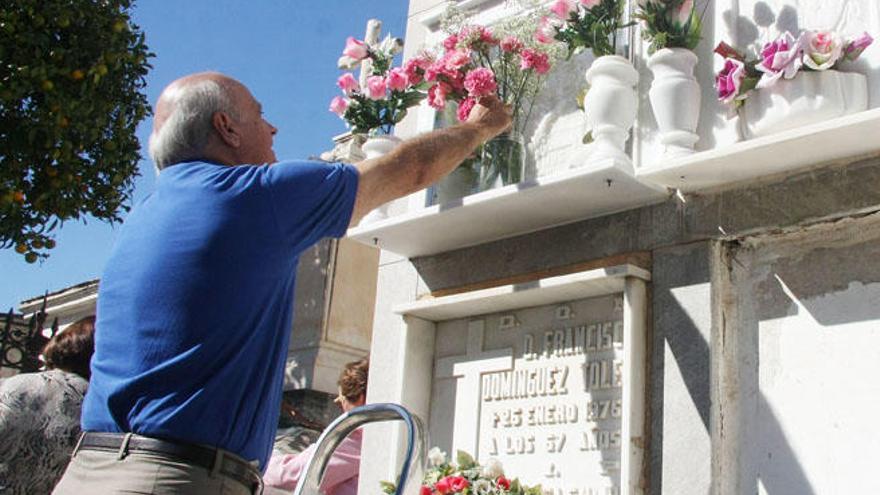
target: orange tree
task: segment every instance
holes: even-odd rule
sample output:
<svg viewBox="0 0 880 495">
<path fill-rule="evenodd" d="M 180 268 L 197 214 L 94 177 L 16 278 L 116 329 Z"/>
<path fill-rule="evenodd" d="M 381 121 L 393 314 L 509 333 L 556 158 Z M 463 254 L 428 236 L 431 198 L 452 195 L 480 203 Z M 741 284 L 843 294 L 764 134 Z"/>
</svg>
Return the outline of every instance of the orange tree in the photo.
<svg viewBox="0 0 880 495">
<path fill-rule="evenodd" d="M 127 211 L 140 158 L 136 127 L 151 111 L 143 92 L 151 56 L 139 27 L 129 18 L 133 0 L 4 0 L 0 13 L 0 249 L 13 248 L 29 262 L 44 258 L 55 245 L 53 230 L 66 220 L 82 218 L 87 215 L 112 223 L 120 220 L 120 214 Z"/>
</svg>

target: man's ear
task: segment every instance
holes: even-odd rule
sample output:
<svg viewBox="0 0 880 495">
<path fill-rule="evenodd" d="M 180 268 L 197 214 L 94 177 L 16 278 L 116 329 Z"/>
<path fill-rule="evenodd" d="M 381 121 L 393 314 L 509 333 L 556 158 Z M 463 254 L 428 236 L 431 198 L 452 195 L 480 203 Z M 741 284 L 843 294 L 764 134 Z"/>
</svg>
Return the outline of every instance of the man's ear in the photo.
<svg viewBox="0 0 880 495">
<path fill-rule="evenodd" d="M 228 146 L 234 148 L 240 147 L 241 143 L 241 137 L 233 120 L 227 113 L 218 111 L 213 114 L 212 119 L 212 124 L 222 141 Z"/>
</svg>

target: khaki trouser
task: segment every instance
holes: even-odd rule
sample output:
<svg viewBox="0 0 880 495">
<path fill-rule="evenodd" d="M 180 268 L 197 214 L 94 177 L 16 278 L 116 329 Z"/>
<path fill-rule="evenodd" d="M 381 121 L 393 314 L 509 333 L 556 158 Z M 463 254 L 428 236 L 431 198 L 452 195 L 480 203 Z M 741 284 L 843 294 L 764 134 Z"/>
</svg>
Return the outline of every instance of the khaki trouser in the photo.
<svg viewBox="0 0 880 495">
<path fill-rule="evenodd" d="M 117 452 L 94 450 L 77 450 L 74 454 L 61 480 L 55 488 L 53 495 L 145 494 L 158 495 L 259 495 L 259 488 L 255 491 L 236 479 L 218 472 L 214 473 L 201 466 L 195 466 L 172 457 L 153 453 L 130 452 L 121 458 Z"/>
</svg>

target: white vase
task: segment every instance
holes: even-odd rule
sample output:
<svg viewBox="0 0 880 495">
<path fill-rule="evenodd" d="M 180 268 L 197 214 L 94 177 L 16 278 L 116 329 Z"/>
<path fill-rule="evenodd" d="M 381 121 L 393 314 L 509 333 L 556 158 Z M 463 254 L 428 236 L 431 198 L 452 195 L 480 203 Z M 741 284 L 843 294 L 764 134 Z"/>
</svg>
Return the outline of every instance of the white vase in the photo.
<svg viewBox="0 0 880 495">
<path fill-rule="evenodd" d="M 749 95 L 743 107 L 741 120 L 743 135 L 747 139 L 764 136 L 798 127 L 839 117 L 868 109 L 867 80 L 863 74 L 829 70 L 816 72 L 810 71 L 801 71 L 791 80 L 781 79 L 771 87 L 753 91 Z"/>
<path fill-rule="evenodd" d="M 386 154 L 392 150 L 403 141 L 399 138 L 391 135 L 370 136 L 361 147 L 367 159 L 375 158 Z M 389 202 L 377 207 L 362 218 L 358 225 L 365 225 L 379 221 L 388 218 L 389 214 L 389 208 L 391 203 Z"/>
<path fill-rule="evenodd" d="M 616 158 L 630 161 L 625 152 L 625 143 L 636 116 L 637 106 L 637 96 L 634 88 L 638 82 L 638 74 L 631 62 L 621 56 L 609 55 L 596 59 L 586 73 L 586 79 L 590 86 L 584 102 L 587 126 L 592 134 L 593 140 L 587 160 L 579 160 L 571 168 L 582 166 L 592 161 L 608 158 Z"/>
<path fill-rule="evenodd" d="M 656 52 L 648 59 L 647 64 L 654 77 L 649 93 L 650 102 L 658 125 L 660 142 L 664 147 L 664 156 L 680 156 L 694 153 L 694 146 L 700 137 L 696 134 L 701 104 L 701 94 L 699 85 L 694 75 L 694 68 L 698 60 L 697 56 L 690 50 L 683 48 L 664 48 Z"/>
</svg>

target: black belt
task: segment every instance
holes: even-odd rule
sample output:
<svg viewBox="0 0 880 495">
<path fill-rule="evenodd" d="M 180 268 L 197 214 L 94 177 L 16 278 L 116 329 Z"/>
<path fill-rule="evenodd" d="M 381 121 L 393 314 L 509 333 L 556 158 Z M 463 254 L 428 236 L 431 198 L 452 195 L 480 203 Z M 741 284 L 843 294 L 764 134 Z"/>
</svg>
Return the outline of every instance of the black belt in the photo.
<svg viewBox="0 0 880 495">
<path fill-rule="evenodd" d="M 96 450 L 120 452 L 120 456 L 130 452 L 156 453 L 167 455 L 197 466 L 203 467 L 210 471 L 216 471 L 237 480 L 256 493 L 260 493 L 262 482 L 261 475 L 255 466 L 221 449 L 142 436 L 131 434 L 126 449 L 122 448 L 128 434 L 120 433 L 92 432 L 84 432 L 77 446 L 77 450 Z M 215 466 L 217 460 L 221 461 L 219 467 Z"/>
</svg>

